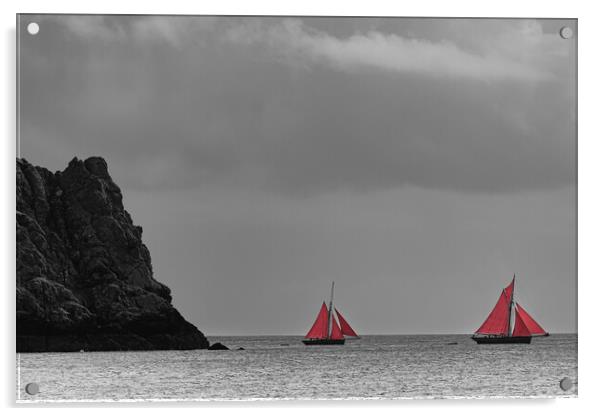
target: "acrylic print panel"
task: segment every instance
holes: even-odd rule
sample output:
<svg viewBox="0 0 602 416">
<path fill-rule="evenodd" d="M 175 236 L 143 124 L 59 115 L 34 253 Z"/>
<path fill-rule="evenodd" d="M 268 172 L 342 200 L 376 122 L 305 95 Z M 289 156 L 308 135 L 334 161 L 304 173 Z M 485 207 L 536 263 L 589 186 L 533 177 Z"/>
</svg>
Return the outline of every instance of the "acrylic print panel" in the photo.
<svg viewBox="0 0 602 416">
<path fill-rule="evenodd" d="M 576 20 L 493 19 L 183 16 L 19 15 L 18 20 L 18 152 L 16 164 L 17 232 L 16 292 L 17 400 L 24 402 L 60 401 L 504 397 L 577 396 L 576 245 Z"/>
</svg>

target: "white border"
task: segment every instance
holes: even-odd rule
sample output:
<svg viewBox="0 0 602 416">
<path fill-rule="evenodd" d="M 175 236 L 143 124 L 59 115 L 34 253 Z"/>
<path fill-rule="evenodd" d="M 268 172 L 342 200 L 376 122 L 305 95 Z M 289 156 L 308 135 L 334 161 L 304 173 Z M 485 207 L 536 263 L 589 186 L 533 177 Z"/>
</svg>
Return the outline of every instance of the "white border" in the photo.
<svg viewBox="0 0 602 416">
<path fill-rule="evenodd" d="M 14 343 L 14 275 L 15 255 L 14 198 L 15 192 L 14 157 L 16 153 L 15 134 L 15 14 L 19 12 L 87 13 L 248 14 L 454 16 L 519 17 L 566 17 L 579 19 L 579 210 L 579 262 L 579 398 L 575 400 L 451 400 L 308 402 L 242 402 L 110 404 L 115 412 L 129 412 L 131 407 L 145 407 L 144 412 L 161 415 L 166 407 L 177 407 L 184 412 L 198 412 L 197 407 L 212 407 L 211 412 L 233 412 L 243 410 L 252 414 L 282 413 L 284 406 L 287 413 L 306 415 L 307 411 L 333 410 L 333 405 L 352 413 L 364 413 L 369 409 L 391 414 L 410 409 L 435 414 L 443 412 L 462 415 L 474 413 L 491 415 L 528 412 L 565 415 L 569 411 L 587 412 L 595 407 L 600 383 L 600 346 L 599 313 L 596 309 L 601 291 L 599 259 L 601 228 L 600 167 L 601 148 L 600 141 L 600 75 L 602 71 L 598 54 L 601 49 L 599 24 L 601 16 L 595 2 L 500 0 L 494 2 L 472 1 L 429 1 L 409 2 L 318 0 L 305 0 L 301 2 L 261 1 L 182 2 L 174 0 L 160 2 L 105 0 L 101 2 L 85 2 L 70 0 L 33 1 L 24 0 L 16 4 L 2 3 L 3 41 L 3 66 L 4 95 L 1 112 L 6 129 L 2 146 L 2 209 L 0 262 L 4 267 L 2 290 L 5 322 L 2 346 L 3 351 L 0 371 L 4 406 L 14 406 L 16 381 Z M 75 404 L 63 409 L 48 403 L 45 412 L 61 414 L 81 411 L 82 404 Z M 106 413 L 106 405 L 87 404 L 89 413 Z M 39 405 L 33 405 L 19 411 L 34 412 Z"/>
</svg>

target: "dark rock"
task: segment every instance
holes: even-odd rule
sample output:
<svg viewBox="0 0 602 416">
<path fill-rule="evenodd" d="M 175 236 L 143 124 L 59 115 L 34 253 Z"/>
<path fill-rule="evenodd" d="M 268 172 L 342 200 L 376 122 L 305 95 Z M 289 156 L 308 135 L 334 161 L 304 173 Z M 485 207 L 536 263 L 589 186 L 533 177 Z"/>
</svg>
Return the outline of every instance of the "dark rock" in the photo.
<svg viewBox="0 0 602 416">
<path fill-rule="evenodd" d="M 46 169 L 34 166 L 23 159 L 17 159 L 16 169 L 17 311 L 17 351 L 68 351 L 170 349 L 199 349 L 208 347 L 208 341 L 196 327 L 185 320 L 171 304 L 170 289 L 153 278 L 150 253 L 141 240 L 142 228 L 133 224 L 130 215 L 123 207 L 121 191 L 111 178 L 105 161 L 97 156 L 83 161 L 74 158 L 63 172 L 52 173 Z"/>
<path fill-rule="evenodd" d="M 240 347 L 236 350 L 246 350 L 244 349 L 246 348 Z"/>
<path fill-rule="evenodd" d="M 218 342 L 213 344 L 208 347 L 209 350 L 228 350 L 230 349 L 226 346 Z"/>
</svg>

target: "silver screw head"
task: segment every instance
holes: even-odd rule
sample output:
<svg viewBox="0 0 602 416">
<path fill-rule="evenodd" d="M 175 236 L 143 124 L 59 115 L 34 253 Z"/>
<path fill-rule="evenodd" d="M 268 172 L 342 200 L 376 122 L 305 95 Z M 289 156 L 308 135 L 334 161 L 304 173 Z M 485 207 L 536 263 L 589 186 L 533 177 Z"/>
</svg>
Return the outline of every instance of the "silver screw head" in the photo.
<svg viewBox="0 0 602 416">
<path fill-rule="evenodd" d="M 40 28 L 38 23 L 34 22 L 32 22 L 27 25 L 27 30 L 31 35 L 35 35 L 39 32 Z"/>
<path fill-rule="evenodd" d="M 28 383 L 25 387 L 25 390 L 28 394 L 33 395 L 37 394 L 39 391 L 39 387 L 37 383 L 33 382 L 32 383 Z"/>
<path fill-rule="evenodd" d="M 564 377 L 560 382 L 560 387 L 563 391 L 567 391 L 572 388 L 573 384 L 573 383 L 570 378 L 566 377 Z"/>
<path fill-rule="evenodd" d="M 564 39 L 569 39 L 573 37 L 573 32 L 572 28 L 568 27 L 569 26 L 565 26 L 560 29 L 560 36 Z"/>
</svg>

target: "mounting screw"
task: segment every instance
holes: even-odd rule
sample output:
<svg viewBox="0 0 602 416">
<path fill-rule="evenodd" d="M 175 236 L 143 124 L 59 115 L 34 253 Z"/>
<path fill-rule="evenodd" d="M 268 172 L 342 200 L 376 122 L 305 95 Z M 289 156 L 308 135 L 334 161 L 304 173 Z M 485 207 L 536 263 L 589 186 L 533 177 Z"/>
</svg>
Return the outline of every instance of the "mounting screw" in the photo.
<svg viewBox="0 0 602 416">
<path fill-rule="evenodd" d="M 33 382 L 34 383 L 29 383 L 25 386 L 25 390 L 28 394 L 33 395 L 37 394 L 39 391 L 39 387 L 37 383 Z"/>
<path fill-rule="evenodd" d="M 572 28 L 568 27 L 569 26 L 565 26 L 560 29 L 560 36 L 564 39 L 569 39 L 573 37 L 573 32 Z"/>
<path fill-rule="evenodd" d="M 35 22 L 32 22 L 27 25 L 27 29 L 28 33 L 32 35 L 36 35 L 39 31 L 40 29 L 39 24 Z"/>
<path fill-rule="evenodd" d="M 570 378 L 566 377 L 564 377 L 560 382 L 560 388 L 564 391 L 566 391 L 572 388 L 573 387 L 573 383 Z"/>
</svg>

